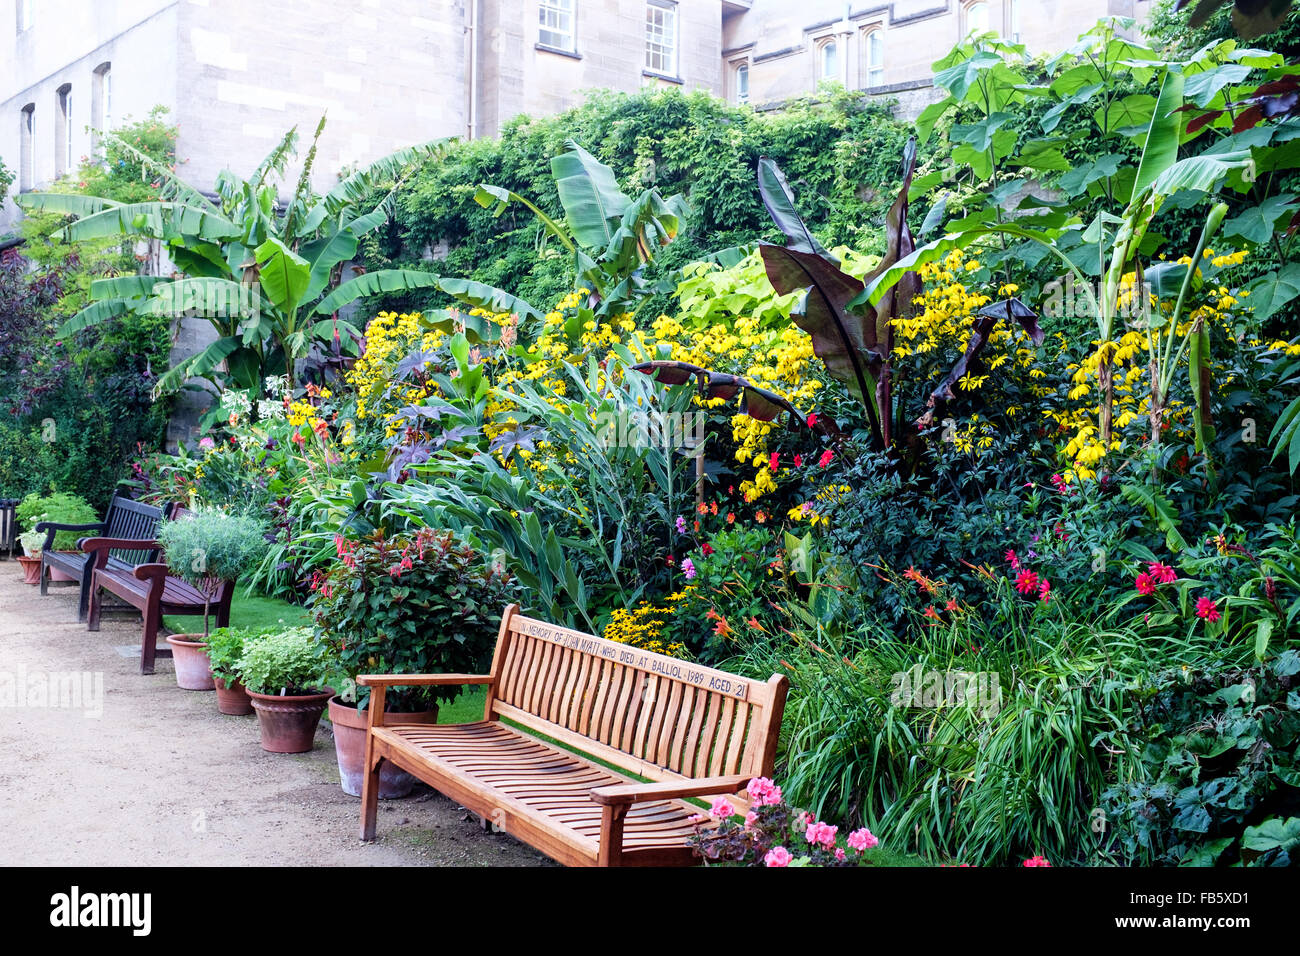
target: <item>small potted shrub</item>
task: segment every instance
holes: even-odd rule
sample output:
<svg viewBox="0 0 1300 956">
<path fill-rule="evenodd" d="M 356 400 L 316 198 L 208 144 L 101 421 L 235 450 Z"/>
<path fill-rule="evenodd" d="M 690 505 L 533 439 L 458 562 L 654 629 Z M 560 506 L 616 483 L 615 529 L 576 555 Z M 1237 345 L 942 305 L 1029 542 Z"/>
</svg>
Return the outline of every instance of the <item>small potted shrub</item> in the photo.
<svg viewBox="0 0 1300 956">
<path fill-rule="evenodd" d="M 257 633 L 249 628 L 217 628 L 208 635 L 206 652 L 215 686 L 218 710 L 225 715 L 242 716 L 254 713 L 251 700 L 239 676 L 238 667 L 247 641 Z"/>
<path fill-rule="evenodd" d="M 169 573 L 187 582 L 204 594 L 203 633 L 168 635 L 167 640 L 173 649 L 173 658 L 178 686 L 190 690 L 213 690 L 215 686 L 207 651 L 210 611 L 214 605 L 227 600 L 238 578 L 261 562 L 267 548 L 266 526 L 252 515 L 229 514 L 216 509 L 204 509 L 162 524 L 158 532 L 158 540 L 166 555 Z"/>
<path fill-rule="evenodd" d="M 19 538 L 24 554 L 18 555 L 17 559 L 22 567 L 25 583 L 32 585 L 39 585 L 42 562 L 41 552 L 46 532 L 27 531 L 21 534 Z"/>
<path fill-rule="evenodd" d="M 312 750 L 315 731 L 327 702 L 335 692 L 321 681 L 322 660 L 319 646 L 309 628 L 296 627 L 269 631 L 250 637 L 246 642 L 237 667 L 239 679 L 244 683 L 254 708 L 258 715 L 263 750 L 276 753 L 300 753 Z"/>
<path fill-rule="evenodd" d="M 359 797 L 363 775 L 369 689 L 355 685 L 356 676 L 366 673 L 483 673 L 490 664 L 502 608 L 516 598 L 516 588 L 509 574 L 448 532 L 422 529 L 412 536 L 384 537 L 381 532 L 357 542 L 335 537 L 337 559 L 327 573 L 314 575 L 312 607 L 319 637 L 326 651 L 332 680 L 343 692 L 328 703 L 344 792 Z M 386 696 L 385 723 L 437 723 L 437 702 L 454 700 L 462 687 L 399 687 L 390 688 Z M 379 797 L 392 798 L 408 795 L 415 778 L 388 764 L 381 769 Z"/>
<path fill-rule="evenodd" d="M 29 530 L 19 537 L 28 556 L 35 559 L 34 577 L 30 560 L 22 562 L 27 583 L 40 584 L 40 560 L 48 530 L 39 527 L 44 522 L 57 524 L 80 525 L 95 524 L 100 517 L 87 501 L 79 496 L 60 491 L 43 496 L 34 493 L 26 496 L 14 511 L 20 526 Z M 76 551 L 78 539 L 87 536 L 88 532 L 60 530 L 54 533 L 51 551 Z M 53 581 L 73 581 L 76 579 L 51 566 L 49 575 Z"/>
</svg>

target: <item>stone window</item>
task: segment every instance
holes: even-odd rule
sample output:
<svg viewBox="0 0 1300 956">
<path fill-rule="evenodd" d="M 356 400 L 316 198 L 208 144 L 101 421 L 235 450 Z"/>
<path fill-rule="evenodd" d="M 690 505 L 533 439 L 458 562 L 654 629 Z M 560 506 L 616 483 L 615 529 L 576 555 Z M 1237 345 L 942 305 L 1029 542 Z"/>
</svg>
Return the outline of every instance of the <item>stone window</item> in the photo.
<svg viewBox="0 0 1300 956">
<path fill-rule="evenodd" d="M 840 66 L 840 51 L 838 41 L 833 38 L 824 42 L 819 48 L 818 61 L 818 81 L 835 81 L 841 79 Z"/>
<path fill-rule="evenodd" d="M 884 63 L 885 47 L 883 30 L 877 28 L 869 31 L 863 38 L 863 67 L 864 87 L 871 88 L 884 85 Z"/>
<path fill-rule="evenodd" d="M 978 33 L 988 32 L 990 28 L 989 13 L 989 4 L 983 0 L 967 4 L 964 10 L 964 35 L 968 35 L 973 32 Z"/>
<path fill-rule="evenodd" d="M 647 0 L 645 70 L 668 77 L 676 77 L 678 72 L 677 55 L 677 4 L 668 0 Z"/>
<path fill-rule="evenodd" d="M 28 191 L 35 187 L 35 103 L 30 103 L 23 107 L 20 116 L 20 191 Z"/>
<path fill-rule="evenodd" d="M 71 85 L 66 83 L 57 89 L 57 107 L 58 121 L 55 131 L 55 176 L 65 176 L 73 170 L 72 155 L 73 128 L 72 123 L 72 98 Z"/>
<path fill-rule="evenodd" d="M 106 62 L 95 68 L 92 89 L 92 123 L 94 142 L 94 152 L 102 158 L 104 154 L 104 144 L 101 134 L 111 130 L 112 118 L 112 81 L 111 64 Z"/>
<path fill-rule="evenodd" d="M 575 35 L 575 0 L 539 0 L 539 43 L 544 46 L 568 52 L 576 52 Z"/>
<path fill-rule="evenodd" d="M 735 71 L 735 82 L 736 102 L 742 104 L 749 103 L 749 75 L 750 69 L 747 61 L 736 66 Z"/>
</svg>

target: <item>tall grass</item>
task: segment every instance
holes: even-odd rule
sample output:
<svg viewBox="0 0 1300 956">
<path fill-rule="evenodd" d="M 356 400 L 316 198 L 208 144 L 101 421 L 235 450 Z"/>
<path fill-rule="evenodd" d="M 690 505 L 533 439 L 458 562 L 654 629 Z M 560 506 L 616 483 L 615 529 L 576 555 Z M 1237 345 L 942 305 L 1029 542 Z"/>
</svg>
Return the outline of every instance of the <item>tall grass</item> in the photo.
<svg viewBox="0 0 1300 956">
<path fill-rule="evenodd" d="M 1220 649 L 1203 637 L 1157 636 L 1096 621 L 1071 621 L 1061 614 L 1037 614 L 1016 620 L 1000 615 L 990 622 L 970 614 L 948 624 L 920 628 L 903 638 L 877 636 L 851 650 L 828 637 L 825 628 L 791 629 L 781 641 L 752 642 L 730 666 L 756 674 L 787 673 L 792 683 L 784 724 L 782 785 L 797 804 L 818 815 L 851 826 L 866 825 L 890 847 L 932 858 L 995 865 L 1042 853 L 1055 862 L 1103 862 L 1106 858 L 1107 831 L 1094 829 L 1100 793 L 1112 782 L 1139 779 L 1141 738 L 1137 709 L 1147 676 L 1178 663 L 1193 665 L 1237 653 L 1237 648 Z M 1001 690 L 1000 708 L 984 710 L 976 700 L 921 709 L 891 701 L 895 675 L 918 667 L 922 670 L 996 673 Z"/>
</svg>

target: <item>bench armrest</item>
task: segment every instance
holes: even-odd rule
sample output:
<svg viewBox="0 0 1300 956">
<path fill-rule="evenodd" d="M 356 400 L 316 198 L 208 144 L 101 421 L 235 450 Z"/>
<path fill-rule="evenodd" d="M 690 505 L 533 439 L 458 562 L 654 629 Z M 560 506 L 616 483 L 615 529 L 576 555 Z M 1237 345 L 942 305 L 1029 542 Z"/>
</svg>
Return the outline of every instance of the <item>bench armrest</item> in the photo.
<svg viewBox="0 0 1300 956">
<path fill-rule="evenodd" d="M 356 679 L 356 683 L 363 686 L 383 687 L 394 686 L 430 686 L 491 684 L 493 679 L 490 675 L 444 674 L 397 674 L 393 675 L 359 675 Z"/>
<path fill-rule="evenodd" d="M 166 563 L 156 562 L 158 563 L 147 563 L 136 566 L 132 572 L 135 578 L 142 581 L 147 581 L 161 585 L 168 575 L 169 569 Z"/>
<path fill-rule="evenodd" d="M 79 542 L 83 551 L 89 552 L 114 549 L 137 550 L 154 550 L 160 547 L 158 540 L 148 539 L 129 539 L 98 537 L 81 538 Z"/>
<path fill-rule="evenodd" d="M 46 521 L 36 522 L 33 528 L 34 532 L 46 532 L 46 537 L 43 543 L 43 550 L 51 550 L 56 533 L 63 531 L 102 531 L 106 529 L 106 522 L 83 524 L 68 524 Z"/>
<path fill-rule="evenodd" d="M 604 786 L 590 790 L 592 802 L 604 806 L 629 806 L 636 803 L 658 800 L 733 794 L 746 787 L 753 775 L 727 775 L 700 779 L 654 783 L 639 783 Z"/>
</svg>

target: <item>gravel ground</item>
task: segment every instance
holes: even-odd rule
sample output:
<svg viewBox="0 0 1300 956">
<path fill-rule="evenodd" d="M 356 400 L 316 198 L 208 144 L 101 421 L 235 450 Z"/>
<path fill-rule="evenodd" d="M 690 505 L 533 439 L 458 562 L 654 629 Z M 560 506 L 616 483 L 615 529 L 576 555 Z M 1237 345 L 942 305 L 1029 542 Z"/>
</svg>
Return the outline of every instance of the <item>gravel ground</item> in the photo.
<svg viewBox="0 0 1300 956">
<path fill-rule="evenodd" d="M 277 756 L 260 750 L 256 716 L 228 717 L 217 713 L 214 694 L 179 690 L 170 659 L 160 659 L 152 677 L 138 674 L 139 616 L 106 613 L 100 633 L 91 633 L 76 621 L 76 592 L 72 585 L 54 586 L 45 598 L 23 581 L 17 561 L 0 561 L 0 834 L 0 865 L 387 865 L 521 866 L 549 864 L 550 860 L 505 834 L 484 832 L 472 814 L 423 785 L 408 799 L 380 802 L 379 839 L 369 846 L 358 841 L 359 801 L 341 791 L 328 721 L 322 721 L 311 753 Z M 54 674 L 78 674 L 81 698 L 65 690 L 48 703 L 40 695 Z M 133 644 L 137 656 L 123 654 Z"/>
</svg>

